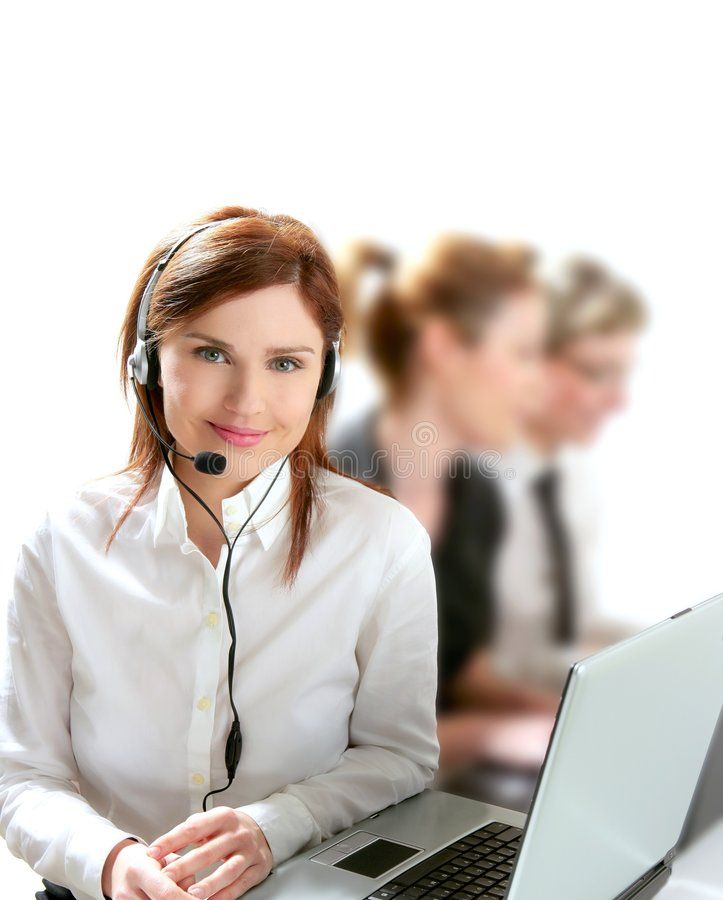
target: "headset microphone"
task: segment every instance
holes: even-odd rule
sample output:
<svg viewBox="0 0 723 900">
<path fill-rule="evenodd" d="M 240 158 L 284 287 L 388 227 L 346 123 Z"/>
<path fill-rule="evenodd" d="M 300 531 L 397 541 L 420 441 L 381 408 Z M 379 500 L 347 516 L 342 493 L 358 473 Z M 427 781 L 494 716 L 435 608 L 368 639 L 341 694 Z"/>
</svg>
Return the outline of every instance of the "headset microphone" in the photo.
<svg viewBox="0 0 723 900">
<path fill-rule="evenodd" d="M 213 475 L 220 475 L 224 473 L 227 463 L 226 456 L 212 451 L 201 451 L 193 456 L 181 452 L 164 440 L 149 417 L 141 400 L 133 374 L 129 373 L 131 382 L 135 391 L 138 404 L 151 430 L 159 441 L 170 451 L 176 455 L 193 461 L 194 468 L 200 472 Z"/>
</svg>

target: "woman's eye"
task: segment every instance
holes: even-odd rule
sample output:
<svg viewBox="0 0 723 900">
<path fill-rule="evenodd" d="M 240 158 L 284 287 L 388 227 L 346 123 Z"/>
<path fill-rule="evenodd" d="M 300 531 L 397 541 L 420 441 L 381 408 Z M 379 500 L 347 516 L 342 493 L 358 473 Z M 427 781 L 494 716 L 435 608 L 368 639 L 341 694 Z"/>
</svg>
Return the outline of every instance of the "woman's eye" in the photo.
<svg viewBox="0 0 723 900">
<path fill-rule="evenodd" d="M 213 363 L 220 363 L 227 360 L 223 352 L 217 348 L 211 347 L 200 347 L 193 352 L 204 360 Z M 303 366 L 298 360 L 288 357 L 282 357 L 274 360 L 274 363 L 281 364 L 281 368 L 275 370 L 282 372 L 291 372 L 297 369 L 303 368 Z M 215 359 L 211 356 L 215 354 Z"/>
<path fill-rule="evenodd" d="M 283 357 L 275 360 L 274 362 L 279 363 L 291 363 L 294 368 L 289 368 L 277 369 L 277 371 L 286 372 L 290 372 L 304 367 L 299 363 L 299 361 L 292 358 L 287 357 Z"/>
<path fill-rule="evenodd" d="M 202 354 L 208 353 L 213 354 L 220 354 L 223 358 L 223 353 L 218 348 L 208 347 L 200 347 L 194 352 L 198 355 L 203 359 L 210 362 L 216 362 L 219 360 L 210 359 Z"/>
</svg>

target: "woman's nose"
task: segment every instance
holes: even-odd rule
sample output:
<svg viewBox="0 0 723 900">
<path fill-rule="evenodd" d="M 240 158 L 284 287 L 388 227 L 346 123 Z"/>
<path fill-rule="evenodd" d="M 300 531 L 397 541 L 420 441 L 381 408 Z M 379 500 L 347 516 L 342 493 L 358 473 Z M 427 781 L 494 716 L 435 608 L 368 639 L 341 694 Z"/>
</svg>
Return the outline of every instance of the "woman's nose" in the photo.
<svg viewBox="0 0 723 900">
<path fill-rule="evenodd" d="M 245 373 L 231 380 L 226 390 L 225 407 L 232 409 L 240 415 L 252 415 L 264 410 L 266 406 L 263 387 L 263 380 L 261 376 Z"/>
</svg>

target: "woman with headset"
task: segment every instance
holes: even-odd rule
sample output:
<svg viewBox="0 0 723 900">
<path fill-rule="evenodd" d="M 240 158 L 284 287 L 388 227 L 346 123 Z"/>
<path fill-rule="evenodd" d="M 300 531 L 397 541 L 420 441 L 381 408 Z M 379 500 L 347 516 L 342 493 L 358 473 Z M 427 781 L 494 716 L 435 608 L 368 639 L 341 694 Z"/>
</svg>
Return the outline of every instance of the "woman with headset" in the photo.
<svg viewBox="0 0 723 900">
<path fill-rule="evenodd" d="M 123 388 L 132 387 L 138 401 L 128 466 L 82 486 L 71 501 L 51 510 L 21 548 L 8 613 L 8 635 L 0 720 L 0 830 L 10 850 L 46 878 L 43 896 L 88 900 L 193 896 L 231 900 L 266 878 L 272 866 L 433 783 L 439 752 L 435 722 L 437 630 L 436 594 L 429 535 L 414 515 L 383 490 L 342 474 L 327 458 L 325 435 L 340 367 L 339 346 L 343 322 L 334 267 L 314 233 L 299 220 L 241 207 L 226 207 L 168 235 L 150 254 L 132 294 L 121 334 Z"/>
</svg>

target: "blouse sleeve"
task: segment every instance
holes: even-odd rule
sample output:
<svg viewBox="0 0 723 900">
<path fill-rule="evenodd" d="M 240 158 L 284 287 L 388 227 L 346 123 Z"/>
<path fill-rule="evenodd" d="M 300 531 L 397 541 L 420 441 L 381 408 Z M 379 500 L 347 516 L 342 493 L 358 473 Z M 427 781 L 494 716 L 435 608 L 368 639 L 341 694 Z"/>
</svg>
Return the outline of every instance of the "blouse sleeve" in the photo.
<svg viewBox="0 0 723 900">
<path fill-rule="evenodd" d="M 128 837 L 143 842 L 143 838 L 123 831 L 95 811 L 80 794 L 77 784 L 79 777 L 69 732 L 69 703 L 72 687 L 72 647 L 56 601 L 50 520 L 47 514 L 43 523 L 22 546 L 17 559 L 13 591 L 7 607 L 7 628 L 0 685 L 0 833 L 12 854 L 28 863 L 39 875 L 102 900 L 101 875 L 106 858 L 115 845 Z"/>
<path fill-rule="evenodd" d="M 236 808 L 254 819 L 263 831 L 270 846 L 275 865 L 341 831 L 373 813 L 422 791 L 433 782 L 439 759 L 439 745 L 436 732 L 437 628 L 436 587 L 428 532 L 418 523 L 413 537 L 385 575 L 360 630 L 356 650 L 359 673 L 357 695 L 350 719 L 349 746 L 332 770 L 289 785 L 265 799 Z"/>
</svg>

